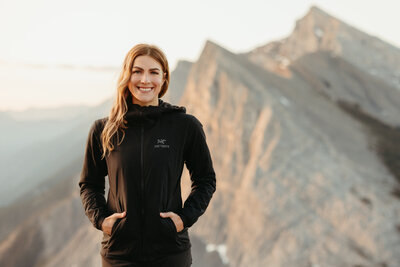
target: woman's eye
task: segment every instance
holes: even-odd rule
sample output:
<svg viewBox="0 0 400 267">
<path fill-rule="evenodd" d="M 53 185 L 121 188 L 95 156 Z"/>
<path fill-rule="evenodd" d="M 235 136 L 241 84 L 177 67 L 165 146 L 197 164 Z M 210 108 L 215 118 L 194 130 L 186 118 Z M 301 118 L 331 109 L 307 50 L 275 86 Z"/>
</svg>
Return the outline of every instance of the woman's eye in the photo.
<svg viewBox="0 0 400 267">
<path fill-rule="evenodd" d="M 150 73 L 158 75 L 158 72 L 152 72 Z"/>
<path fill-rule="evenodd" d="M 133 71 L 134 74 L 139 74 L 141 72 L 138 70 Z"/>
</svg>

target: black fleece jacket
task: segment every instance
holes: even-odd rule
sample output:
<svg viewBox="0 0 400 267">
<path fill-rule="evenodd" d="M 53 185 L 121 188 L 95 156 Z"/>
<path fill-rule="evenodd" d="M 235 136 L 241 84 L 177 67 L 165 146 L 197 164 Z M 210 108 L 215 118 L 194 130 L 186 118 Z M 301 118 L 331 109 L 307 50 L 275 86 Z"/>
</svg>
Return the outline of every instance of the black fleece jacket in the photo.
<svg viewBox="0 0 400 267">
<path fill-rule="evenodd" d="M 117 219 L 114 224 L 110 235 L 103 232 L 101 255 L 113 258 L 128 258 L 140 260 L 150 260 L 168 254 L 183 251 L 191 247 L 188 230 L 205 211 L 216 189 L 216 180 L 211 157 L 202 125 L 196 117 L 187 113 L 185 108 L 172 105 L 158 98 L 159 106 L 142 106 L 132 103 L 131 96 L 127 99 L 128 111 L 125 116 L 128 126 L 122 143 L 117 145 L 116 136 L 112 139 L 115 149 L 105 159 L 101 159 L 102 149 L 100 136 L 108 117 L 96 120 L 91 127 L 87 141 L 82 171 L 79 183 L 81 197 L 85 213 L 96 228 L 100 230 L 104 218 L 114 213 L 126 211 L 126 217 Z M 182 206 L 180 182 L 184 163 L 189 171 L 192 184 L 190 194 Z M 177 212 L 184 224 L 184 230 L 177 232 L 173 221 L 169 218 L 161 218 L 159 212 Z M 110 187 L 107 202 L 105 198 L 105 178 L 108 174 Z"/>
</svg>

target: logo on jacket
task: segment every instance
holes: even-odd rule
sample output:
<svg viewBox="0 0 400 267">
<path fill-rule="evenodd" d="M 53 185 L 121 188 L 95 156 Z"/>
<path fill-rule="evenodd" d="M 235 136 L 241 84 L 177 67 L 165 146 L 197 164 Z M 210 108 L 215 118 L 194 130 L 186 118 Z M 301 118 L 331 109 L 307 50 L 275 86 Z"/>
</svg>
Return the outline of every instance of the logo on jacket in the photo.
<svg viewBox="0 0 400 267">
<path fill-rule="evenodd" d="M 157 139 L 157 143 L 154 146 L 154 148 L 169 148 L 169 146 L 166 142 L 168 141 L 165 139 Z"/>
</svg>

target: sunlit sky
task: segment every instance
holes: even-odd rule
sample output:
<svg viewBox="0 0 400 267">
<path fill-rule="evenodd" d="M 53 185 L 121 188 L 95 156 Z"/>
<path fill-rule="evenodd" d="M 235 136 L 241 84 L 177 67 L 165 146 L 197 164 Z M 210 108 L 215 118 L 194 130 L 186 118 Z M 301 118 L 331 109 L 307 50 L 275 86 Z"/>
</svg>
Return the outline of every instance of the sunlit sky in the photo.
<svg viewBox="0 0 400 267">
<path fill-rule="evenodd" d="M 156 44 L 165 51 L 173 70 L 179 58 L 196 61 L 206 40 L 211 40 L 235 53 L 248 51 L 256 47 L 287 36 L 293 30 L 296 20 L 304 16 L 312 5 L 316 5 L 330 14 L 369 34 L 376 36 L 400 48 L 399 14 L 400 1 L 378 0 L 369 1 L 361 0 L 322 0 L 318 1 L 298 0 L 263 1 L 247 0 L 213 0 L 194 1 L 188 0 L 150 1 L 106 0 L 71 0 L 67 1 L 49 0 L 0 0 L 0 88 L 0 110 L 34 107 L 46 107 L 71 104 L 95 104 L 114 94 L 114 84 L 115 76 L 108 74 L 96 80 L 97 74 L 86 81 L 84 73 L 73 79 L 79 85 L 75 86 L 73 82 L 66 87 L 67 77 L 60 78 L 56 75 L 45 81 L 45 74 L 34 79 L 35 71 L 26 70 L 18 74 L 19 65 L 25 64 L 91 66 L 120 66 L 127 51 L 136 43 L 143 42 Z M 93 88 L 87 85 L 93 80 Z M 82 78 L 84 86 L 79 86 Z M 31 79 L 23 80 L 28 75 Z M 42 80 L 46 86 L 41 85 Z"/>
</svg>

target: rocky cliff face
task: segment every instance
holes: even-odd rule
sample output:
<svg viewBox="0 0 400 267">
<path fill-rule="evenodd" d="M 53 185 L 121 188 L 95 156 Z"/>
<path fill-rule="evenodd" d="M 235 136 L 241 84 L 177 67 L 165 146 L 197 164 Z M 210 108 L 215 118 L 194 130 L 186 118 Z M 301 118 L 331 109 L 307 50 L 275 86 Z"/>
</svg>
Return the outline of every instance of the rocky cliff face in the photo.
<svg viewBox="0 0 400 267">
<path fill-rule="evenodd" d="M 217 190 L 206 212 L 190 230 L 194 245 L 194 266 L 400 266 L 400 186 L 400 168 L 399 119 L 400 90 L 389 78 L 400 64 L 398 49 L 353 28 L 314 7 L 304 18 L 298 21 L 292 35 L 281 41 L 272 43 L 245 54 L 236 55 L 212 42 L 207 42 L 197 62 L 190 64 L 190 72 L 181 72 L 183 93 L 180 102 L 203 123 L 217 175 Z M 77 207 L 78 189 L 66 192 L 60 189 L 68 187 L 57 184 L 50 195 L 53 205 L 39 209 L 24 227 L 17 228 L 0 243 L 0 265 L 7 262 L 8 256 L 18 250 L 29 259 L 30 266 L 98 266 L 100 236 L 84 216 L 82 208 Z M 184 197 L 191 188 L 186 170 L 183 177 Z M 55 192 L 64 192 L 63 199 L 57 202 Z M 11 263 L 27 263 L 18 257 L 13 257 Z M 34 255 L 29 254 L 32 247 L 36 247 Z M 381 151 L 392 153 L 383 157 Z M 2 217 L 10 210 L 3 210 Z M 373 74 L 370 68 L 377 68 Z M 382 144 L 391 147 L 386 150 Z M 72 181 L 67 179 L 65 185 Z M 82 254 L 83 249 L 89 253 Z"/>
<path fill-rule="evenodd" d="M 308 266 L 312 265 L 335 266 L 392 264 L 400 261 L 395 251 L 400 248 L 400 238 L 396 216 L 399 212 L 398 198 L 391 193 L 398 183 L 369 147 L 367 136 L 360 123 L 347 114 L 332 100 L 318 91 L 310 81 L 296 71 L 291 71 L 290 79 L 265 71 L 261 71 L 258 67 L 208 41 L 199 60 L 191 70 L 182 103 L 203 122 L 212 151 L 218 176 L 217 192 L 207 213 L 194 227 L 193 231 L 213 243 L 226 245 L 230 266 Z"/>
</svg>

